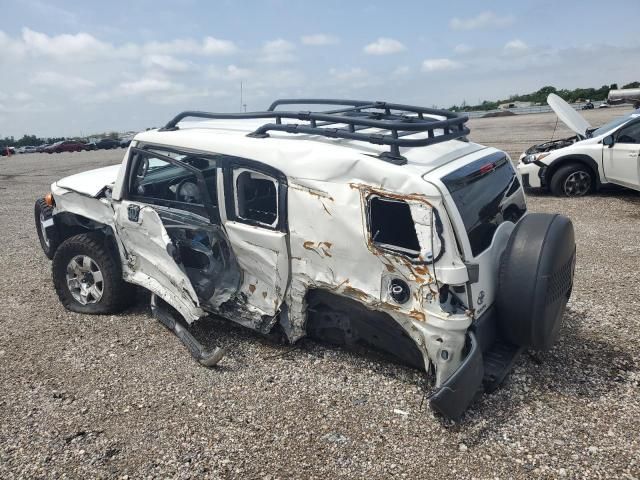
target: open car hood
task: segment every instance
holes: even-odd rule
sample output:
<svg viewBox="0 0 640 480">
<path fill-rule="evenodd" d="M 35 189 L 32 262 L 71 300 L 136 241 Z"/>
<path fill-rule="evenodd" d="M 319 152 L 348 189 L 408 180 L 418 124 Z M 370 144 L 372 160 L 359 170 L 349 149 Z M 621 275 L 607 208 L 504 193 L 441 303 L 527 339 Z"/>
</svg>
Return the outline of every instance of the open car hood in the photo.
<svg viewBox="0 0 640 480">
<path fill-rule="evenodd" d="M 112 166 L 104 167 L 87 171 L 66 177 L 56 182 L 58 186 L 90 196 L 95 197 L 108 185 L 112 185 L 115 181 L 121 165 L 117 164 Z"/>
<path fill-rule="evenodd" d="M 550 93 L 547 98 L 547 102 L 562 122 L 569 128 L 577 134 L 584 138 L 586 135 L 587 130 L 592 128 L 588 121 L 565 101 L 556 94 Z"/>
</svg>

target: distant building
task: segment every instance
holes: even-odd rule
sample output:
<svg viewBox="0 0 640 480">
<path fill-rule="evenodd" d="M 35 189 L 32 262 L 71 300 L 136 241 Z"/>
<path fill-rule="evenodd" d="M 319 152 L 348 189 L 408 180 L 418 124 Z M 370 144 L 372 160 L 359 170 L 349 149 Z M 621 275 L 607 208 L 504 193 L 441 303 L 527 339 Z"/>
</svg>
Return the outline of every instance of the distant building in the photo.
<svg viewBox="0 0 640 480">
<path fill-rule="evenodd" d="M 504 103 L 499 105 L 498 104 L 498 109 L 503 110 L 507 110 L 515 108 L 523 108 L 530 107 L 532 106 L 532 102 L 513 101 L 515 102 Z"/>
</svg>

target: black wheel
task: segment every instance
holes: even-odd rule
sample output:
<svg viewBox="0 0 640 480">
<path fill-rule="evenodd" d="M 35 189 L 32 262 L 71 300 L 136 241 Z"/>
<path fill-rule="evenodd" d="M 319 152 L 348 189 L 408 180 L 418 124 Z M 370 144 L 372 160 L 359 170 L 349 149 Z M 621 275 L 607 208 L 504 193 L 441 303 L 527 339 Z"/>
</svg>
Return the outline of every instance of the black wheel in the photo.
<svg viewBox="0 0 640 480">
<path fill-rule="evenodd" d="M 567 217 L 560 215 L 533 213 L 525 216 L 519 221 L 513 231 L 502 256 L 499 269 L 498 290 L 496 302 L 500 332 L 503 338 L 519 346 L 537 349 L 549 349 L 557 338 L 565 308 L 572 291 L 576 249 L 573 225 Z"/>
<path fill-rule="evenodd" d="M 557 196 L 577 197 L 586 195 L 592 191 L 594 183 L 594 174 L 590 168 L 580 163 L 572 163 L 560 167 L 553 175 L 550 182 L 550 188 L 552 193 Z"/>
<path fill-rule="evenodd" d="M 123 281 L 119 258 L 109 247 L 104 236 L 96 233 L 87 233 L 70 237 L 59 246 L 53 258 L 52 273 L 54 285 L 59 298 L 64 307 L 70 311 L 93 314 L 108 314 L 120 311 L 132 304 L 135 298 L 135 287 Z"/>
<path fill-rule="evenodd" d="M 52 259 L 60 242 L 59 235 L 53 219 L 53 209 L 45 203 L 44 199 L 38 199 L 35 204 L 34 208 L 35 224 L 41 247 L 46 256 L 50 259 Z"/>
</svg>

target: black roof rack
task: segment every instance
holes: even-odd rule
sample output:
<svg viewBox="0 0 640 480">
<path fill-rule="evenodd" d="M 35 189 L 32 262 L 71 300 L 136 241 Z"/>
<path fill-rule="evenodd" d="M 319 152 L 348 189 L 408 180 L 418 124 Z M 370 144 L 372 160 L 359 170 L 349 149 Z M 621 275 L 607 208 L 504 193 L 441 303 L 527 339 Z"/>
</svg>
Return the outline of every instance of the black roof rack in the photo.
<svg viewBox="0 0 640 480">
<path fill-rule="evenodd" d="M 266 123 L 247 136 L 261 138 L 269 137 L 268 131 L 281 131 L 294 134 L 299 133 L 362 141 L 378 145 L 389 145 L 391 150 L 380 155 L 381 159 L 400 165 L 406 164 L 406 160 L 400 153 L 400 147 L 413 147 L 426 146 L 464 137 L 471 132 L 465 124 L 469 118 L 449 111 L 383 102 L 329 99 L 281 99 L 273 102 L 267 111 L 261 112 L 229 113 L 214 113 L 198 111 L 185 111 L 177 115 L 160 130 L 166 131 L 178 129 L 178 123 L 188 117 L 211 119 L 275 119 L 275 123 Z M 281 105 L 333 105 L 343 107 L 337 109 L 318 111 L 299 111 L 275 110 Z M 402 138 L 420 132 L 427 132 L 427 138 Z M 381 129 L 381 133 L 366 133 L 362 131 L 371 128 Z M 306 123 L 282 123 L 282 119 L 299 120 Z M 446 117 L 442 120 L 434 119 L 432 115 Z M 439 136 L 433 132 L 439 129 L 443 131 Z M 335 125 L 347 125 L 339 127 Z"/>
</svg>

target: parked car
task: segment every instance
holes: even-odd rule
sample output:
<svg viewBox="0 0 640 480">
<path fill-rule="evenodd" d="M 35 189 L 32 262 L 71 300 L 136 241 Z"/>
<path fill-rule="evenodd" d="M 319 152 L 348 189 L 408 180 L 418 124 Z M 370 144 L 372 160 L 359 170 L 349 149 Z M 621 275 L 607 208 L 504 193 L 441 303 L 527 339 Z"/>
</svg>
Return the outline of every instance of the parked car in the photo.
<svg viewBox="0 0 640 480">
<path fill-rule="evenodd" d="M 576 135 L 566 138 L 551 141 L 530 147 L 521 155 L 518 168 L 526 188 L 539 188 L 550 190 L 555 196 L 582 196 L 596 191 L 607 184 L 618 185 L 640 191 L 640 112 L 636 111 L 630 114 L 624 115 L 598 128 L 592 128 L 585 118 L 557 95 L 549 94 L 548 103 L 558 116 Z"/>
<path fill-rule="evenodd" d="M 14 147 L 8 146 L 3 146 L 1 147 L 0 148 L 0 156 L 9 156 L 14 155 L 16 154 L 16 150 Z"/>
<path fill-rule="evenodd" d="M 582 106 L 582 110 L 587 110 L 594 109 L 595 107 L 593 103 L 589 100 L 587 100 L 587 102 Z"/>
<path fill-rule="evenodd" d="M 133 138 L 132 137 L 130 138 L 125 138 L 120 140 L 120 146 L 121 148 L 125 148 L 129 147 Z"/>
<path fill-rule="evenodd" d="M 72 312 L 103 314 L 119 311 L 134 301 L 134 284 L 151 291 L 152 314 L 183 341 L 193 356 L 204 366 L 214 365 L 224 356 L 221 349 L 206 351 L 189 331 L 188 325 L 212 312 L 264 334 L 281 332 L 290 343 L 307 336 L 349 345 L 369 344 L 435 376 L 430 406 L 450 419 L 459 417 L 479 391 L 498 387 L 523 349 L 547 349 L 555 342 L 574 279 L 575 243 L 571 220 L 559 214 L 528 213 L 523 188 L 507 153 L 467 141 L 466 117 L 449 111 L 380 102 L 314 99 L 276 101 L 267 112 L 231 114 L 183 112 L 159 130 L 139 133 L 121 164 L 77 174 L 55 182 L 50 193 L 35 202 L 36 229 L 44 252 L 52 260 L 53 282 L 61 303 Z M 311 104 L 330 106 L 330 110 L 297 111 Z M 207 122 L 180 122 L 187 117 L 214 119 Z"/>
<path fill-rule="evenodd" d="M 120 140 L 116 139 L 108 138 L 104 138 L 95 143 L 96 149 L 108 149 L 119 148 L 120 146 Z"/>
<path fill-rule="evenodd" d="M 78 152 L 84 150 L 85 148 L 84 144 L 80 142 L 73 140 L 63 141 L 57 142 L 45 148 L 44 152 L 51 154 L 51 153 L 72 152 Z"/>
<path fill-rule="evenodd" d="M 84 144 L 84 150 L 88 150 L 86 151 L 92 150 L 96 150 L 97 148 L 96 143 L 94 142 L 88 142 Z"/>
<path fill-rule="evenodd" d="M 38 153 L 42 153 L 44 152 L 46 148 L 50 146 L 49 144 L 43 144 L 36 147 L 36 152 Z"/>
<path fill-rule="evenodd" d="M 31 153 L 35 153 L 37 147 L 33 146 L 22 146 L 17 149 L 16 152 L 20 154 Z"/>
</svg>

